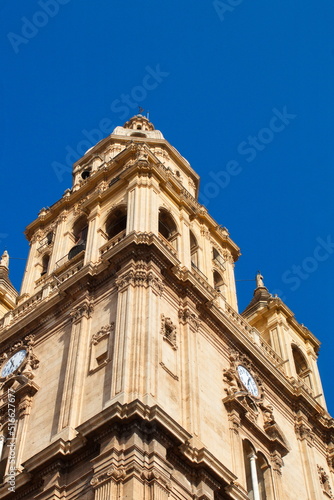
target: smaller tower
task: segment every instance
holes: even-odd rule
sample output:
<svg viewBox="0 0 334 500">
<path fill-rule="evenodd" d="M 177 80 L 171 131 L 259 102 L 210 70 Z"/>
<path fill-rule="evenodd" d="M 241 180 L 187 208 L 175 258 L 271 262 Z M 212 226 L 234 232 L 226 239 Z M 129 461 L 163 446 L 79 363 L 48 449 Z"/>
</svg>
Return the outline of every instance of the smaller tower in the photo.
<svg viewBox="0 0 334 500">
<path fill-rule="evenodd" d="M 0 319 L 8 312 L 14 308 L 16 304 L 16 300 L 18 293 L 12 284 L 9 278 L 9 256 L 6 250 L 1 257 L 0 262 Z"/>
<path fill-rule="evenodd" d="M 268 290 L 264 285 L 263 277 L 259 271 L 256 276 L 256 287 L 253 298 L 242 314 L 249 322 L 254 327 L 260 332 L 262 342 L 266 342 L 284 361 L 286 372 L 292 382 L 310 395 L 316 398 L 321 405 L 326 408 L 321 381 L 317 365 L 317 360 L 320 343 L 318 339 L 302 324 L 297 321 L 293 313 L 279 297 L 271 295 Z"/>
</svg>

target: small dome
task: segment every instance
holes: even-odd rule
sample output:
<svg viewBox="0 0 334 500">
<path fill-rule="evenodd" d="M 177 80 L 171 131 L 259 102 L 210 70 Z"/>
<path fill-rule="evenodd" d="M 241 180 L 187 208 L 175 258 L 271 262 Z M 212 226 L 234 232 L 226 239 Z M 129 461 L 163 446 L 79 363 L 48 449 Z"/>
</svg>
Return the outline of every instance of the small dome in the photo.
<svg viewBox="0 0 334 500">
<path fill-rule="evenodd" d="M 114 129 L 113 134 L 114 135 L 128 136 L 145 138 L 164 139 L 163 135 L 159 130 L 155 130 L 154 126 L 144 115 L 138 114 L 133 117 L 125 123 L 123 127 L 118 126 Z"/>
<path fill-rule="evenodd" d="M 125 123 L 123 127 L 127 129 L 140 130 L 147 131 L 151 131 L 155 130 L 155 128 L 153 124 L 147 118 L 140 114 L 138 114 Z"/>
</svg>

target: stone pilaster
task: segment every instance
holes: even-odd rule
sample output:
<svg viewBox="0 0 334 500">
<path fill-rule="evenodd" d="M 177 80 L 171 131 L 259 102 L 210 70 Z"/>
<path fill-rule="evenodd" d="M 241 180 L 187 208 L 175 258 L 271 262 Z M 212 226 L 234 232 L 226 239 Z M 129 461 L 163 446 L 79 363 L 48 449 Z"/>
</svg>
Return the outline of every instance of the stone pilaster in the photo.
<svg viewBox="0 0 334 500">
<path fill-rule="evenodd" d="M 97 230 L 100 213 L 100 206 L 98 205 L 94 210 L 88 217 L 88 231 L 86 248 L 85 253 L 84 264 L 90 263 L 90 262 L 94 263 L 98 261 L 99 257 L 99 253 L 98 244 L 99 234 Z"/>
<path fill-rule="evenodd" d="M 236 289 L 234 271 L 234 261 L 232 255 L 228 250 L 224 250 L 223 255 L 225 262 L 226 271 L 227 291 L 227 295 L 226 299 L 229 305 L 238 312 L 238 306 L 237 302 Z"/>
<path fill-rule="evenodd" d="M 75 307 L 71 312 L 72 326 L 71 337 L 68 354 L 61 410 L 60 409 L 59 433 L 65 428 L 69 428 L 69 433 L 73 438 L 75 434 L 74 429 L 79 422 L 81 411 L 83 386 L 82 382 L 84 379 L 86 366 L 89 336 L 89 320 L 93 308 L 92 304 L 87 297 L 83 302 Z"/>
<path fill-rule="evenodd" d="M 158 219 L 159 199 L 158 201 L 159 186 L 156 180 L 146 176 L 142 176 L 136 178 L 130 182 L 128 194 L 128 210 L 127 233 L 129 233 L 133 231 L 158 233 Z"/>
<path fill-rule="evenodd" d="M 198 436 L 200 433 L 200 410 L 198 374 L 198 355 L 197 334 L 200 327 L 200 319 L 187 307 L 179 309 L 179 318 L 183 341 L 181 345 L 182 350 L 181 354 L 182 358 L 182 364 L 184 372 L 181 378 L 181 385 L 183 410 L 182 412 L 184 425 L 189 432 Z"/>
<path fill-rule="evenodd" d="M 116 398 L 121 401 L 138 397 L 155 397 L 157 390 L 158 346 L 160 297 L 163 289 L 161 280 L 153 268 L 148 269 L 144 264 L 138 264 L 122 273 L 115 282 L 118 288 L 117 310 L 115 330 L 115 342 L 112 384 L 110 398 Z"/>
<path fill-rule="evenodd" d="M 232 410 L 228 413 L 229 429 L 231 447 L 232 461 L 232 469 L 233 473 L 237 476 L 238 480 L 237 481 L 242 485 L 246 484 L 245 470 L 243 456 L 244 456 L 243 449 L 242 440 L 240 434 L 240 427 L 241 421 L 240 416 L 235 409 L 230 409 Z"/>
<path fill-rule="evenodd" d="M 302 416 L 297 416 L 296 420 L 295 429 L 296 434 L 299 444 L 304 473 L 305 482 L 310 500 L 322 500 L 322 494 L 320 490 L 319 482 L 316 473 L 317 469 L 314 454 L 314 434 L 308 423 L 304 420 Z"/>
<path fill-rule="evenodd" d="M 65 246 L 66 242 L 64 239 L 64 235 L 66 226 L 67 214 L 63 213 L 57 220 L 57 224 L 54 237 L 54 241 L 53 250 L 50 259 L 49 268 L 49 272 L 51 272 L 55 269 L 55 265 L 57 261 L 61 259 L 65 254 L 67 249 Z"/>
<path fill-rule="evenodd" d="M 272 471 L 271 475 L 272 479 L 273 495 L 273 499 L 277 500 L 284 499 L 285 495 L 282 477 L 283 459 L 278 451 L 274 451 L 270 456 L 271 460 L 271 471 Z"/>
</svg>

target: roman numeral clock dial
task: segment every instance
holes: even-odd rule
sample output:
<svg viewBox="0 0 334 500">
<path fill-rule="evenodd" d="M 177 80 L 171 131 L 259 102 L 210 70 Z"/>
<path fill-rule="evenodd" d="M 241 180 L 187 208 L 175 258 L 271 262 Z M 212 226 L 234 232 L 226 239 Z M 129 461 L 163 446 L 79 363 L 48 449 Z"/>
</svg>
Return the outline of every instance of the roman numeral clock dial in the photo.
<svg viewBox="0 0 334 500">
<path fill-rule="evenodd" d="M 241 381 L 244 386 L 250 394 L 257 398 L 259 396 L 259 392 L 258 387 L 253 377 L 245 367 L 241 365 L 240 364 L 237 368 L 238 373 Z"/>
<path fill-rule="evenodd" d="M 13 373 L 20 367 L 27 355 L 27 351 L 25 349 L 21 349 L 14 354 L 4 365 L 1 371 L 1 378 L 4 378 L 8 376 Z"/>
</svg>

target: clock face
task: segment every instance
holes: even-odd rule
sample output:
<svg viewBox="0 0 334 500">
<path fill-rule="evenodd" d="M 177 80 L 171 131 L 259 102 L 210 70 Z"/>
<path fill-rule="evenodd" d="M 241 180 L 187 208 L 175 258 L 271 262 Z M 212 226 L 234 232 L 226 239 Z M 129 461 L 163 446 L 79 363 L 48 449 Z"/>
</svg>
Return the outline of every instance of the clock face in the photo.
<svg viewBox="0 0 334 500">
<path fill-rule="evenodd" d="M 16 370 L 18 369 L 27 355 L 27 350 L 23 349 L 14 354 L 5 364 L 2 369 L 1 374 L 2 378 L 6 377 L 11 374 Z"/>
<path fill-rule="evenodd" d="M 237 369 L 241 381 L 245 387 L 249 392 L 251 394 L 255 397 L 259 397 L 259 391 L 256 383 L 254 379 L 247 369 L 243 366 L 239 365 Z"/>
</svg>

